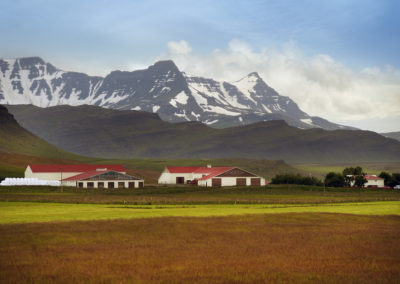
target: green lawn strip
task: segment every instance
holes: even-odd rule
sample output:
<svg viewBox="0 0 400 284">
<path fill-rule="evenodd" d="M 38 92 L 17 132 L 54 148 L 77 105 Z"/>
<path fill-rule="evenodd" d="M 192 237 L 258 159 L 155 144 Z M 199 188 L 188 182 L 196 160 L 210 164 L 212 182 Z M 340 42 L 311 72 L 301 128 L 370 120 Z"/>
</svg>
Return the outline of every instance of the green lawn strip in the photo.
<svg viewBox="0 0 400 284">
<path fill-rule="evenodd" d="M 138 218 L 169 217 L 197 217 L 220 216 L 251 214 L 286 213 L 319 212 L 370 215 L 400 215 L 400 201 L 387 201 L 385 202 L 347 203 L 335 204 L 313 205 L 308 204 L 300 205 L 275 204 L 267 205 L 263 204 L 213 205 L 128 205 L 92 204 L 45 203 L 25 202 L 0 202 L 0 224 L 63 221 L 90 220 L 123 219 Z"/>
</svg>

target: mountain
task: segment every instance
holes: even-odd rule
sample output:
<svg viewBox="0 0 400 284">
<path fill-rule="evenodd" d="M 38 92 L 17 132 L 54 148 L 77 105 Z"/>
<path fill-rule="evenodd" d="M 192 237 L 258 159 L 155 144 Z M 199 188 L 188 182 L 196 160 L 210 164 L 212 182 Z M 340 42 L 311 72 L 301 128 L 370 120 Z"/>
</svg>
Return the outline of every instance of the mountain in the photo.
<svg viewBox="0 0 400 284">
<path fill-rule="evenodd" d="M 0 153 L 11 153 L 37 156 L 51 158 L 75 158 L 76 156 L 58 148 L 39 138 L 21 127 L 14 118 L 8 111 L 6 107 L 0 105 Z"/>
<path fill-rule="evenodd" d="M 123 71 L 113 71 L 104 78 L 89 76 L 83 73 L 62 71 L 38 57 L 0 60 L 0 104 L 30 104 L 41 107 L 48 107 L 60 105 L 92 105 L 121 110 L 139 110 L 158 114 L 163 121 L 174 122 L 199 121 L 216 128 L 222 128 L 249 124 L 261 121 L 278 120 L 284 120 L 290 125 L 305 129 L 318 127 L 329 130 L 342 129 L 355 129 L 333 123 L 318 117 L 311 117 L 300 109 L 295 102 L 288 97 L 282 96 L 264 82 L 258 73 L 254 72 L 235 82 L 220 82 L 210 79 L 189 75 L 180 71 L 172 61 L 160 61 L 146 69 L 129 72 Z"/>
<path fill-rule="evenodd" d="M 40 108 L 29 105 L 9 105 L 7 107 L 21 125 L 38 136 L 61 148 L 82 155 L 112 158 L 189 158 L 193 159 L 212 158 L 242 158 L 283 160 L 291 162 L 355 162 L 400 161 L 400 142 L 386 138 L 374 132 L 355 130 L 336 130 L 330 131 L 314 128 L 305 130 L 290 126 L 285 121 L 279 120 L 255 123 L 250 125 L 219 129 L 212 128 L 199 122 L 170 123 L 163 121 L 155 114 L 137 111 L 106 109 L 88 105 L 74 107 L 68 106 L 60 106 L 44 108 Z"/>
<path fill-rule="evenodd" d="M 398 141 L 400 141 L 400 130 L 399 132 L 395 132 L 381 133 L 380 134 L 385 137 L 395 139 Z"/>
</svg>

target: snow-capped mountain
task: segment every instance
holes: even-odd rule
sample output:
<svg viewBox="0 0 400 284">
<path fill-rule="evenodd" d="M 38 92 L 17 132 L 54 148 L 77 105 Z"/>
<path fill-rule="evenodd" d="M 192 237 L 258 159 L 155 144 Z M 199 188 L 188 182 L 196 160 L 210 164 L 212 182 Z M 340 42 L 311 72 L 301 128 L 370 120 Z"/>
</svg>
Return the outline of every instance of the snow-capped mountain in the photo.
<svg viewBox="0 0 400 284">
<path fill-rule="evenodd" d="M 157 113 L 163 120 L 172 122 L 193 121 L 200 121 L 216 128 L 242 125 L 261 121 L 283 119 L 289 124 L 301 128 L 321 127 L 329 130 L 350 128 L 338 125 L 318 117 L 311 117 L 300 109 L 289 97 L 282 96 L 264 82 L 259 75 L 255 72 L 235 82 L 220 82 L 210 79 L 189 75 L 180 71 L 172 61 L 159 61 L 147 69 L 129 72 L 119 71 L 114 71 L 105 77 L 95 77 L 80 73 L 63 71 L 37 57 L 0 60 L 0 104 L 31 104 L 41 107 L 46 107 L 60 105 L 70 105 L 74 106 L 87 104 L 116 109 L 135 110 Z"/>
</svg>

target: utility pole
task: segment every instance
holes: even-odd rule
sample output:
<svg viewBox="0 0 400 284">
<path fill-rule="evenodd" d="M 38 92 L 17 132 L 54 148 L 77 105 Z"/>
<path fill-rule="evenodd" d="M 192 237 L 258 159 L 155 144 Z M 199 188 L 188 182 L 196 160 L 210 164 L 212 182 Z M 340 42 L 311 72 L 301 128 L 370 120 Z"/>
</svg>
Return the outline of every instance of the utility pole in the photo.
<svg viewBox="0 0 400 284">
<path fill-rule="evenodd" d="M 61 172 L 61 181 L 60 179 L 61 187 L 61 192 L 63 192 L 63 188 L 62 177 L 62 172 L 63 168 L 60 168 Z"/>
</svg>

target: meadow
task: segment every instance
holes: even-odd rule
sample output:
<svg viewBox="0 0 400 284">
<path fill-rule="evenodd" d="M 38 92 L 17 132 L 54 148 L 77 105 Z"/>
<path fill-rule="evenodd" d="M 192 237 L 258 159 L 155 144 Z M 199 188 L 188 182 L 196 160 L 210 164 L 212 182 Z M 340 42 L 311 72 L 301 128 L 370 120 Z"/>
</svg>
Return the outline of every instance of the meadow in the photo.
<svg viewBox="0 0 400 284">
<path fill-rule="evenodd" d="M 168 187 L 148 187 L 143 189 L 87 190 L 71 188 L 37 187 L 0 187 L 0 283 L 218 283 L 345 283 L 396 283 L 400 277 L 400 239 L 400 192 L 393 190 L 363 189 L 342 189 L 302 186 L 278 185 L 265 187 L 227 188 Z"/>
<path fill-rule="evenodd" d="M 261 214 L 203 218 L 181 217 L 148 218 L 124 220 L 59 222 L 0 225 L 0 283 L 6 283 L 267 283 L 396 283 L 400 279 L 399 248 L 400 216 L 380 216 L 314 213 L 283 213 L 279 214 Z"/>
</svg>

